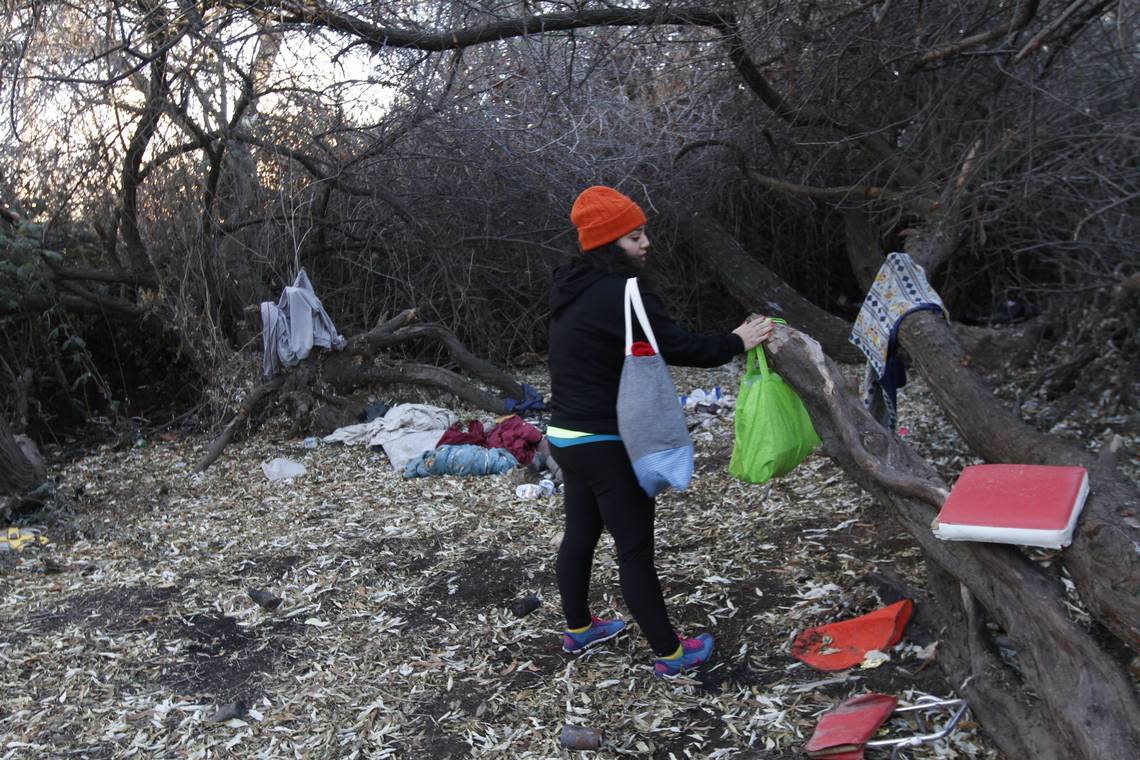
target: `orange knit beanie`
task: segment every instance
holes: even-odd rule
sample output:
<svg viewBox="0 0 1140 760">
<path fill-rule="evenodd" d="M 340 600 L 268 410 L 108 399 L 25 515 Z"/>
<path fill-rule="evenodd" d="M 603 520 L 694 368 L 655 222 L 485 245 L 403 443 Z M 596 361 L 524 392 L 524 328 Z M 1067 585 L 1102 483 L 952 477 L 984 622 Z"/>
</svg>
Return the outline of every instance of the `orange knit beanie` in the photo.
<svg viewBox="0 0 1140 760">
<path fill-rule="evenodd" d="M 571 221 L 577 227 L 581 250 L 588 251 L 616 240 L 647 223 L 647 219 L 641 208 L 628 197 L 616 190 L 603 186 L 591 186 L 582 192 L 574 202 L 571 212 Z"/>
</svg>

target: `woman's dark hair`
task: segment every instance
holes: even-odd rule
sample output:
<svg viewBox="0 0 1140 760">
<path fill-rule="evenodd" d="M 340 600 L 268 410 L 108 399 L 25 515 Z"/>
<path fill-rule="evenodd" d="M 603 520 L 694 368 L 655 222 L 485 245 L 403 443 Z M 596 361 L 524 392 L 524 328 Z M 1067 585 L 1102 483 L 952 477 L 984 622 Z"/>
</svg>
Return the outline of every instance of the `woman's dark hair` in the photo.
<svg viewBox="0 0 1140 760">
<path fill-rule="evenodd" d="M 615 241 L 587 251 L 579 251 L 574 255 L 585 264 L 591 267 L 607 273 L 627 277 L 633 277 L 641 275 L 641 269 Z"/>
<path fill-rule="evenodd" d="M 574 268 L 588 268 L 625 278 L 638 277 L 643 291 L 656 291 L 657 279 L 649 267 L 639 267 L 616 242 L 612 242 L 586 252 L 576 248 L 570 255 L 569 262 Z"/>
</svg>

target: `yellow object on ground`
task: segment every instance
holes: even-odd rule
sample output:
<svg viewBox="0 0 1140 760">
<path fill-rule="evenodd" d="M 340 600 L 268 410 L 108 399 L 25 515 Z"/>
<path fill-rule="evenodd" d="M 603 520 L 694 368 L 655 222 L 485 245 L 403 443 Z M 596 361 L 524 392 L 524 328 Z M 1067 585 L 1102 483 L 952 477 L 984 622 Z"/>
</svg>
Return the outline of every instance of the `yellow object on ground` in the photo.
<svg viewBox="0 0 1140 760">
<path fill-rule="evenodd" d="M 9 551 L 18 551 L 24 548 L 25 545 L 30 543 L 34 544 L 47 545 L 50 541 L 36 529 L 23 529 L 13 526 L 7 528 L 5 536 L 0 539 L 0 552 Z"/>
</svg>

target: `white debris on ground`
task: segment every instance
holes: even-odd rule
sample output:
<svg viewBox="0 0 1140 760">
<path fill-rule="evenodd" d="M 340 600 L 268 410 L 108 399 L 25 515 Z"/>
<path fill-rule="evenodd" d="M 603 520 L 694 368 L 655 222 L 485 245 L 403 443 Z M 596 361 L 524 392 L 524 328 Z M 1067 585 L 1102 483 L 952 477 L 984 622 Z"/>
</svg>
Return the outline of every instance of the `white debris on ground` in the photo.
<svg viewBox="0 0 1140 760">
<path fill-rule="evenodd" d="M 868 516 L 869 499 L 826 457 L 814 455 L 791 475 L 761 487 L 742 483 L 726 474 L 732 442 L 731 409 L 714 414 L 693 413 L 698 469 L 691 490 L 658 499 L 658 565 L 674 622 L 687 635 L 709 630 L 718 640 L 713 662 L 694 676 L 667 683 L 652 678 L 652 654 L 621 601 L 611 541 L 604 537 L 595 562 L 593 612 L 629 620 L 631 634 L 578 659 L 560 651 L 561 620 L 552 564 L 562 528 L 558 497 L 520 500 L 508 477 L 400 479 L 379 451 L 328 445 L 311 450 L 269 428 L 229 448 L 204 475 L 189 474 L 209 439 L 150 440 L 145 448 L 101 449 L 59 472 L 70 512 L 44 524 L 52 545 L 11 553 L 0 563 L 2 690 L 0 701 L 0 757 L 514 757 L 569 757 L 556 741 L 564 723 L 601 728 L 606 741 L 595 757 L 648 756 L 664 758 L 799 757 L 820 713 L 853 693 L 884 690 L 910 702 L 923 695 L 953 696 L 936 665 L 937 643 L 905 639 L 872 669 L 818 673 L 788 656 L 795 632 L 880 607 L 863 574 L 884 567 L 922 584 L 916 545 L 878 509 Z M 913 380 L 899 411 L 912 439 L 946 453 L 953 435 Z M 968 716 L 952 741 L 911 751 L 910 758 L 999 758 Z M 681 370 L 675 374 L 679 391 L 718 386 L 734 396 L 742 368 L 737 364 L 711 371 Z M 270 482 L 260 466 L 278 457 L 304 464 L 306 474 Z M 541 607 L 521 619 L 508 612 L 512 602 L 529 594 L 541 598 Z M 941 454 L 940 469 L 969 463 L 955 452 Z"/>
</svg>

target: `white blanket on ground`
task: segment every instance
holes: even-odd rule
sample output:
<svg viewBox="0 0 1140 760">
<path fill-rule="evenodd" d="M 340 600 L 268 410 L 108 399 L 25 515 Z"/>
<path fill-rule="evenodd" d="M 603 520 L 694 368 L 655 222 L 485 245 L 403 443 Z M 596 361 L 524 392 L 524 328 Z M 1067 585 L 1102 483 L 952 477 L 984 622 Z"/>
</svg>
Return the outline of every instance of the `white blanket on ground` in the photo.
<svg viewBox="0 0 1140 760">
<path fill-rule="evenodd" d="M 396 470 L 402 470 L 408 461 L 430 449 L 434 449 L 438 441 L 450 426 L 459 420 L 450 410 L 423 404 L 401 404 L 392 407 L 384 416 L 368 422 L 339 428 L 324 438 L 325 443 L 340 442 L 348 445 L 363 444 L 382 447 Z"/>
</svg>

